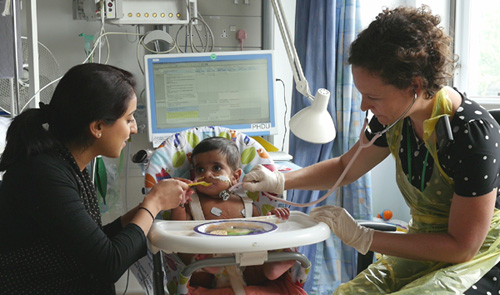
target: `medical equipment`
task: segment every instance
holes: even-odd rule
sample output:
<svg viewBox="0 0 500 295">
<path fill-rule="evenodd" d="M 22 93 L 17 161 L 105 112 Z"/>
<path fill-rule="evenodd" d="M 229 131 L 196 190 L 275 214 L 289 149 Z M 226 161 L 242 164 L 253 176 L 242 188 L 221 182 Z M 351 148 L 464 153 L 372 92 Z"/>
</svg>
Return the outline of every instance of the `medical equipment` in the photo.
<svg viewBox="0 0 500 295">
<path fill-rule="evenodd" d="M 414 97 L 411 104 L 410 104 L 402 115 L 394 122 L 383 130 L 379 132 L 375 133 L 375 135 L 377 138 L 381 136 L 389 130 L 396 124 L 404 118 L 414 104 L 418 97 L 417 93 L 415 91 L 414 96 Z M 367 119 L 368 117 L 368 111 L 366 111 L 365 120 L 365 125 L 369 133 L 373 134 L 369 128 Z M 363 132 L 365 129 L 366 128 L 363 128 Z"/>
<path fill-rule="evenodd" d="M 73 19 L 81 19 L 89 21 L 96 21 L 104 19 L 106 22 L 117 25 L 139 25 L 143 24 L 152 25 L 161 25 L 184 24 L 189 23 L 191 17 L 196 17 L 197 13 L 197 0 L 79 0 L 73 2 Z"/>
<path fill-rule="evenodd" d="M 454 139 L 453 133 L 451 128 L 451 124 L 449 119 L 449 115 L 445 115 L 440 118 L 436 124 L 435 131 L 436 129 L 436 136 L 438 140 L 437 143 L 439 150 L 444 150 Z"/>
<path fill-rule="evenodd" d="M 22 62 L 21 76 L 17 79 L 0 79 L 0 109 L 14 117 L 20 113 L 26 108 L 32 105 L 31 101 L 35 98 L 30 92 L 34 91 L 35 77 L 31 76 L 32 69 L 29 60 L 29 41 L 27 37 L 21 36 L 22 50 Z M 61 76 L 61 70 L 58 62 L 50 49 L 38 41 L 38 58 L 37 62 L 38 84 L 39 88 L 46 88 L 46 90 L 40 93 L 38 99 L 43 102 L 47 103 L 49 102 L 57 84 L 53 84 L 52 81 Z M 13 93 L 12 89 L 16 88 L 16 83 L 19 90 L 19 96 L 16 102 L 12 102 Z"/>
<path fill-rule="evenodd" d="M 171 135 L 193 127 L 202 126 L 222 126 L 245 134 L 249 136 L 264 136 L 277 134 L 274 88 L 273 51 L 260 51 L 227 52 L 145 55 L 145 69 L 149 138 L 155 147 Z"/>
</svg>

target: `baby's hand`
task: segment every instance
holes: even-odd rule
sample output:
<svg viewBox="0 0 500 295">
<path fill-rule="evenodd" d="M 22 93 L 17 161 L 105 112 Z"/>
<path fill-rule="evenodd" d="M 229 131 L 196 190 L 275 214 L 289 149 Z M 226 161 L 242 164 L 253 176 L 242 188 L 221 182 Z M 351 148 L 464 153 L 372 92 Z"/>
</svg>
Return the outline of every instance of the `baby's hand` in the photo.
<svg viewBox="0 0 500 295">
<path fill-rule="evenodd" d="M 289 208 L 285 208 L 279 207 L 270 211 L 267 215 L 274 215 L 283 220 L 288 220 L 290 215 L 290 211 Z"/>
</svg>

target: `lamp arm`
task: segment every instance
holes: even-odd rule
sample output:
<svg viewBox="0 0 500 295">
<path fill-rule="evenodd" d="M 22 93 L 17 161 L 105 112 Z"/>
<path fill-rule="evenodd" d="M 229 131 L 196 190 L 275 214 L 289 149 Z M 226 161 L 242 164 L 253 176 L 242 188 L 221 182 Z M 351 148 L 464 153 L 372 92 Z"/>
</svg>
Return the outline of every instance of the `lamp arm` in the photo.
<svg viewBox="0 0 500 295">
<path fill-rule="evenodd" d="M 288 26 L 286 20 L 282 7 L 280 0 L 270 0 L 272 4 L 274 13 L 278 24 L 287 54 L 292 70 L 295 83 L 296 83 L 296 88 L 299 93 L 308 98 L 311 102 L 314 101 L 314 97 L 311 93 L 308 83 L 305 77 L 295 48 L 291 40 Z"/>
<path fill-rule="evenodd" d="M 330 93 L 327 89 L 319 89 L 314 97 L 311 93 L 308 83 L 305 77 L 294 45 L 291 40 L 289 30 L 280 0 L 270 0 L 272 4 L 275 17 L 277 21 L 287 54 L 292 70 L 297 91 L 307 98 L 311 101 L 311 106 L 305 108 L 296 113 L 290 120 L 290 130 L 299 138 L 305 141 L 322 144 L 332 141 L 336 134 L 333 120 L 327 109 Z"/>
</svg>

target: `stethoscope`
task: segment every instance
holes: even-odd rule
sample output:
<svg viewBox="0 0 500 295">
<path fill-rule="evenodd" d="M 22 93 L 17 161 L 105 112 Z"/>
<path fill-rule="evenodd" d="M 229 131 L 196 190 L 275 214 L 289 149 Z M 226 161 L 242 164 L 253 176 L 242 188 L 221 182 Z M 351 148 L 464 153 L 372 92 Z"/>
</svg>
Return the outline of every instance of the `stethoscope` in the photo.
<svg viewBox="0 0 500 295">
<path fill-rule="evenodd" d="M 409 111 L 413 106 L 418 97 L 416 92 L 415 91 L 414 96 L 414 97 L 411 103 L 406 109 L 402 115 L 394 122 L 383 130 L 375 133 L 375 135 L 370 129 L 368 123 L 368 111 L 366 111 L 364 123 L 360 136 L 360 145 L 364 145 L 361 142 L 362 138 L 362 134 L 364 130 L 367 130 L 369 133 L 374 135 L 375 140 L 377 139 L 384 134 L 404 118 Z M 373 137 L 372 139 L 366 147 L 370 146 L 374 143 Z"/>
<path fill-rule="evenodd" d="M 334 185 L 320 198 L 312 202 L 306 203 L 297 203 L 285 200 L 281 198 L 272 195 L 264 191 L 263 194 L 272 199 L 282 203 L 297 207 L 309 207 L 318 204 L 329 196 L 337 189 L 359 154 L 362 149 L 369 147 L 373 145 L 375 141 L 388 131 L 405 117 L 416 101 L 418 97 L 415 91 L 414 97 L 411 103 L 404 112 L 398 119 L 383 130 L 375 133 L 373 133 L 370 131 L 368 119 L 368 111 L 366 111 L 364 123 L 363 128 L 361 129 L 358 148 L 345 168 L 342 173 L 339 177 Z M 369 141 L 363 144 L 363 133 L 365 130 L 375 136 Z M 234 191 L 241 187 L 241 182 L 229 188 L 229 191 Z"/>
</svg>

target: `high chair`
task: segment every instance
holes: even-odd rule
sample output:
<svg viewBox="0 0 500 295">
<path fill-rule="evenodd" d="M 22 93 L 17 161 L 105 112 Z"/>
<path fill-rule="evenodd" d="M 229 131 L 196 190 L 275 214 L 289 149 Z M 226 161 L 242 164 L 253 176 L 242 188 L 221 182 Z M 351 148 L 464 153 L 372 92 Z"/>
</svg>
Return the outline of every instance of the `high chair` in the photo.
<svg viewBox="0 0 500 295">
<path fill-rule="evenodd" d="M 261 192 L 245 192 L 258 209 L 261 217 L 245 218 L 240 220 L 264 221 L 276 224 L 276 231 L 254 236 L 226 236 L 222 237 L 204 236 L 193 231 L 196 226 L 208 222 L 204 220 L 176 221 L 169 220 L 169 212 L 164 212 L 162 216 L 164 220 L 155 220 L 148 236 L 150 247 L 154 255 L 154 289 L 156 295 L 164 294 L 163 266 L 166 273 L 168 294 L 188 294 L 188 284 L 192 273 L 198 269 L 213 266 L 235 265 L 239 266 L 258 265 L 268 262 L 290 260 L 297 260 L 290 274 L 295 285 L 303 286 L 311 264 L 305 255 L 295 252 L 270 252 L 268 251 L 295 247 L 325 241 L 330 235 L 330 229 L 323 223 L 317 223 L 301 212 L 292 211 L 289 221 L 282 221 L 273 216 L 266 216 L 268 212 L 278 206 L 278 202 L 269 198 Z M 147 191 L 160 180 L 173 177 L 178 177 L 191 179 L 191 151 L 203 139 L 216 136 L 228 138 L 236 143 L 241 153 L 242 177 L 256 165 L 261 164 L 271 170 L 277 169 L 268 153 L 256 140 L 242 133 L 222 127 L 209 126 L 190 129 L 172 135 L 155 150 L 149 161 L 145 177 Z M 176 254 L 180 252 L 198 254 L 225 254 L 224 256 L 201 260 L 185 266 Z"/>
</svg>

